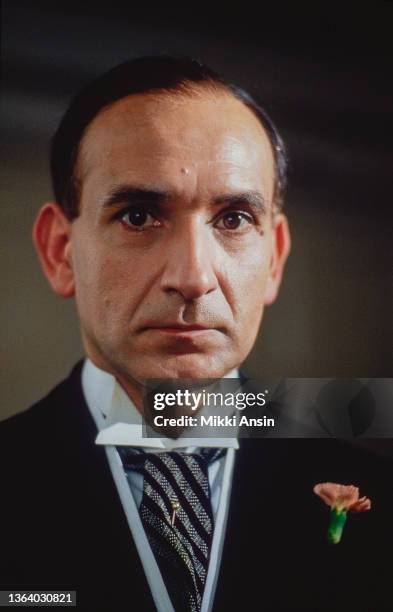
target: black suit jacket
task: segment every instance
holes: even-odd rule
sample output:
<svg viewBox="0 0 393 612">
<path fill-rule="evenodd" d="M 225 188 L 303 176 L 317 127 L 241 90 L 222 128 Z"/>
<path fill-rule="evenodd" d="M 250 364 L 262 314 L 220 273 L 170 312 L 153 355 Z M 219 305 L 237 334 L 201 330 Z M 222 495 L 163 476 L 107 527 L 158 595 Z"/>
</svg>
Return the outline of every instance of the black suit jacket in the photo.
<svg viewBox="0 0 393 612">
<path fill-rule="evenodd" d="M 370 611 L 393 610 L 393 466 L 391 461 L 334 439 L 271 439 L 261 440 L 245 439 L 237 451 L 227 530 L 214 607 L 215 612 L 238 610 L 288 611 L 293 610 L 345 610 Z M 0 424 L 1 507 L 0 512 L 0 589 L 77 590 L 78 610 L 147 611 L 156 609 L 108 466 L 104 449 L 94 444 L 96 429 L 83 397 L 80 378 L 81 368 L 79 363 L 68 378 L 32 408 Z M 326 481 L 357 484 L 374 502 L 371 512 L 350 516 L 340 545 L 332 546 L 325 540 L 330 510 L 311 492 L 315 483 Z"/>
</svg>

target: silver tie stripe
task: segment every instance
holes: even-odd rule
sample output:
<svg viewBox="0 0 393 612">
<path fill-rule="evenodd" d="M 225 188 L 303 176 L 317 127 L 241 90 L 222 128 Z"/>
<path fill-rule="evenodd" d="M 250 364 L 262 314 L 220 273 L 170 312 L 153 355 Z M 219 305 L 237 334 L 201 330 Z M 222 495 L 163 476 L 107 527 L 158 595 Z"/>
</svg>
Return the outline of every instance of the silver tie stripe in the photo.
<svg viewBox="0 0 393 612">
<path fill-rule="evenodd" d="M 208 464 L 219 458 L 225 451 L 221 449 L 203 448 L 192 454 L 181 452 L 146 453 L 140 449 L 118 448 L 125 469 L 137 470 L 144 476 L 143 496 L 139 511 L 148 539 L 158 564 L 176 612 L 185 611 L 200 612 L 203 594 L 208 568 L 210 551 L 214 528 L 214 523 L 210 500 L 210 490 L 208 478 Z"/>
</svg>

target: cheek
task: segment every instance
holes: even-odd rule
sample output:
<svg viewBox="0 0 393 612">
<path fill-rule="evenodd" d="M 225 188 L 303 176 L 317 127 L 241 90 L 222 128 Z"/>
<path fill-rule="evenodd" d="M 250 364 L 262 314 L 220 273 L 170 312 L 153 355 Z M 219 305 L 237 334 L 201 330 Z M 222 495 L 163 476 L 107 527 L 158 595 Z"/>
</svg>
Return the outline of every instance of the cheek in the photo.
<svg viewBox="0 0 393 612">
<path fill-rule="evenodd" d="M 73 254 L 73 261 L 76 289 L 76 299 L 81 317 L 86 321 L 87 316 L 93 319 L 102 318 L 103 313 L 116 301 L 115 286 L 119 290 L 122 283 L 121 272 L 122 268 L 116 260 L 106 252 L 102 245 L 94 241 L 84 240 L 86 241 L 79 240 L 75 247 Z"/>
<path fill-rule="evenodd" d="M 256 319 L 259 319 L 262 313 L 267 282 L 269 274 L 270 260 L 270 250 L 258 244 L 259 249 L 254 249 L 251 256 L 238 257 L 236 268 L 236 276 L 232 275 L 232 282 L 234 302 L 234 307 L 238 320 L 245 328 L 256 324 Z"/>
<path fill-rule="evenodd" d="M 75 264 L 76 290 L 76 296 L 79 312 L 88 326 L 98 323 L 106 329 L 111 329 L 113 334 L 123 320 L 127 325 L 148 291 L 150 279 L 146 273 L 149 267 L 143 258 L 136 259 L 134 254 L 122 249 L 106 248 L 104 244 L 95 243 L 89 245 L 85 244 L 78 250 Z"/>
<path fill-rule="evenodd" d="M 264 298 L 266 283 L 266 274 L 261 273 L 261 270 L 254 269 L 249 271 L 249 275 L 242 288 L 239 307 L 241 313 L 240 318 L 242 323 L 241 328 L 249 333 L 257 333 L 262 317 L 264 305 Z"/>
</svg>

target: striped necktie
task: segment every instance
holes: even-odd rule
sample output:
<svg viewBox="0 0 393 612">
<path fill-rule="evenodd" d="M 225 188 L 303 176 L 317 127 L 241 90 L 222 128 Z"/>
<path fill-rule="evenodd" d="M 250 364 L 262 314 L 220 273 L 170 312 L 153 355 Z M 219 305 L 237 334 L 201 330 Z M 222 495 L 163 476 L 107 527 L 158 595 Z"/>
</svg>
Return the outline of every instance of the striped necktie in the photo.
<svg viewBox="0 0 393 612">
<path fill-rule="evenodd" d="M 176 612 L 200 612 L 208 566 L 214 527 L 214 523 L 210 500 L 210 490 L 208 478 L 208 464 L 219 458 L 224 453 L 224 449 L 203 448 L 194 453 L 172 452 L 147 453 L 138 449 L 122 447 L 118 448 L 124 468 L 138 471 L 144 476 L 143 495 L 139 510 L 143 525 Z"/>
</svg>

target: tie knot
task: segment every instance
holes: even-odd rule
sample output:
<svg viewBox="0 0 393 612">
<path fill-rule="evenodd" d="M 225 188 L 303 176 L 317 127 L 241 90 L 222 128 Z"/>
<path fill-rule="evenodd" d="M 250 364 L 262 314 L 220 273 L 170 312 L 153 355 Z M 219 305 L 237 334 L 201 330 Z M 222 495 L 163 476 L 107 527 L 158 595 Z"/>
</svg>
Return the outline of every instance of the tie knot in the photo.
<svg viewBox="0 0 393 612">
<path fill-rule="evenodd" d="M 147 460 L 151 461 L 154 463 L 161 461 L 166 463 L 179 457 L 186 461 L 194 460 L 199 464 L 201 469 L 207 468 L 207 466 L 222 457 L 226 453 L 226 448 L 199 448 L 191 453 L 187 453 L 183 451 L 158 452 L 154 453 L 145 451 L 141 449 L 129 447 L 117 447 L 120 456 L 124 467 L 129 469 L 142 470 Z"/>
</svg>

